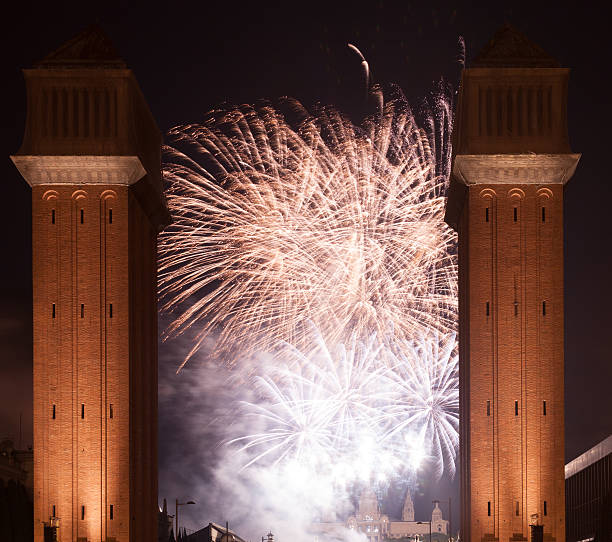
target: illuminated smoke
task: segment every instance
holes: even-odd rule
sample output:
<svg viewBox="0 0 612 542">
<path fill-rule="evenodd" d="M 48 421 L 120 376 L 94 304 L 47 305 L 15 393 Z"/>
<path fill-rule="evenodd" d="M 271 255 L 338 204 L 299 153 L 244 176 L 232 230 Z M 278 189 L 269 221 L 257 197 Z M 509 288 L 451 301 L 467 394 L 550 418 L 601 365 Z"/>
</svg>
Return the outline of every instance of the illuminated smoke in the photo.
<svg viewBox="0 0 612 542">
<path fill-rule="evenodd" d="M 327 479 L 330 486 L 346 487 L 355 482 L 381 482 L 419 470 L 424 460 L 434 465 L 436 474 L 440 477 L 445 466 L 452 476 L 456 470 L 454 460 L 458 443 L 458 416 L 457 357 L 454 352 L 455 335 L 423 337 L 400 345 L 391 340 L 391 346 L 384 346 L 373 337 L 362 343 L 353 338 L 349 344 L 329 349 L 317 330 L 313 330 L 312 350 L 304 353 L 287 344 L 282 357 L 286 364 L 268 364 L 255 379 L 259 400 L 242 403 L 242 414 L 257 431 L 230 439 L 228 445 L 238 445 L 241 452 L 247 452 L 244 469 L 255 463 L 305 469 L 313 476 Z"/>
</svg>

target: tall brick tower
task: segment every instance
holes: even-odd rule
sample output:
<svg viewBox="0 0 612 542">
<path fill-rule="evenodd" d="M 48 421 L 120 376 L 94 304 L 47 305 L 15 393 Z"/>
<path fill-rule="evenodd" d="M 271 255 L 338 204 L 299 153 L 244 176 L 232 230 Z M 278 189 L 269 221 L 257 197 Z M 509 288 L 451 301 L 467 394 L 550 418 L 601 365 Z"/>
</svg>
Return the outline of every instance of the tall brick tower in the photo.
<svg viewBox="0 0 612 542">
<path fill-rule="evenodd" d="M 567 131 L 566 103 L 569 69 L 559 68 L 555 60 L 508 25 L 500 30 L 470 68 L 463 70 L 457 114 L 451 187 L 447 203 L 446 221 L 459 232 L 460 373 L 462 517 L 462 539 L 468 542 L 537 540 L 543 529 L 543 540 L 565 541 L 564 501 L 563 230 L 563 187 L 573 174 L 580 156 L 570 152 Z"/>
<path fill-rule="evenodd" d="M 34 514 L 35 542 L 43 541 L 43 532 L 56 526 L 61 542 L 148 541 L 157 537 L 157 365 L 156 234 L 167 219 L 160 174 L 160 134 L 132 74 L 99 29 L 92 27 L 51 54 L 32 69 L 25 69 L 28 112 L 23 145 L 13 161 L 32 189 L 33 253 L 34 424 Z"/>
</svg>

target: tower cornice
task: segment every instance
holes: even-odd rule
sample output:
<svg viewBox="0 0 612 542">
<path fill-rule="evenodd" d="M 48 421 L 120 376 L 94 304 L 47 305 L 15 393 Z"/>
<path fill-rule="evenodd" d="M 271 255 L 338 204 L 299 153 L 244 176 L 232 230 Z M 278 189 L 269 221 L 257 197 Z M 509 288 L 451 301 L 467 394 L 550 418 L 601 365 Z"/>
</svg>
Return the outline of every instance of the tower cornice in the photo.
<svg viewBox="0 0 612 542">
<path fill-rule="evenodd" d="M 138 156 L 107 156 L 103 155 L 73 156 L 63 156 L 18 155 L 10 157 L 23 177 L 30 186 L 45 184 L 79 185 L 88 184 L 132 185 L 145 176 L 147 173 Z"/>
<path fill-rule="evenodd" d="M 481 184 L 565 184 L 573 175 L 581 156 L 580 154 L 473 154 L 471 155 L 457 155 L 454 160 L 453 171 L 453 177 L 467 186 Z"/>
</svg>

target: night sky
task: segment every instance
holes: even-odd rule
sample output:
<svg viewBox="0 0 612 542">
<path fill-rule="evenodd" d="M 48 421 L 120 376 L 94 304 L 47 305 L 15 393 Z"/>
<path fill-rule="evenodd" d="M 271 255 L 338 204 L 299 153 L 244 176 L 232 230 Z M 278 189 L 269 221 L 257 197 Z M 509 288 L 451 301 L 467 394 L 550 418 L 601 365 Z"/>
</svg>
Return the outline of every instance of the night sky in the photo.
<svg viewBox="0 0 612 542">
<path fill-rule="evenodd" d="M 357 121 L 365 110 L 359 58 L 347 48 L 347 41 L 359 46 L 371 66 L 374 83 L 397 83 L 415 105 L 443 78 L 455 86 L 458 76 L 459 36 L 465 39 L 468 64 L 500 26 L 509 21 L 571 71 L 569 93 L 569 128 L 572 151 L 583 154 L 577 172 L 565 190 L 565 326 L 566 460 L 570 460 L 612 433 L 612 320 L 610 316 L 612 263 L 610 207 L 612 184 L 609 178 L 612 111 L 610 96 L 610 13 L 529 2 L 504 5 L 492 3 L 432 6 L 428 3 L 374 1 L 359 5 L 347 2 L 265 4 L 228 2 L 166 3 L 162 10 L 153 5 L 126 6 L 108 1 L 97 9 L 84 3 L 68 6 L 49 1 L 37 7 L 23 1 L 3 14 L 3 43 L 2 160 L 2 257 L 0 289 L 0 436 L 19 442 L 19 416 L 23 413 L 22 447 L 31 444 L 32 388 L 30 190 L 8 158 L 20 147 L 25 118 L 25 89 L 20 69 L 31 65 L 93 22 L 100 24 L 136 76 L 162 132 L 179 123 L 198 121 L 214 106 L 222 102 L 241 103 L 288 95 L 300 99 L 304 104 L 333 103 Z M 160 490 L 177 491 L 167 481 L 178 447 L 199 446 L 192 435 L 179 434 L 160 400 Z M 177 345 L 160 346 L 160 379 L 171 377 Z M 208 517 L 205 509 L 194 507 L 188 525 L 192 528 L 223 519 Z M 160 494 L 173 501 L 175 494 Z M 189 395 L 183 394 L 187 412 Z"/>
</svg>

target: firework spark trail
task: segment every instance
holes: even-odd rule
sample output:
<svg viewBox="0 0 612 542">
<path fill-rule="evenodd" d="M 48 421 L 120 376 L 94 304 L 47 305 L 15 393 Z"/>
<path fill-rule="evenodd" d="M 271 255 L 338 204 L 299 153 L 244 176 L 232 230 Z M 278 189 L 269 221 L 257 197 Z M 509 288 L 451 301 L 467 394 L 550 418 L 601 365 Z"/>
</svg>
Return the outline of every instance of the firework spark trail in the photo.
<svg viewBox="0 0 612 542">
<path fill-rule="evenodd" d="M 458 357 L 456 351 L 455 333 L 445 337 L 434 334 L 430 337 L 407 341 L 386 351 L 393 368 L 389 375 L 394 381 L 397 396 L 386 410 L 389 424 L 381 440 L 394 440 L 396 436 L 410 429 L 417 428 L 422 442 L 429 447 L 429 456 L 434 462 L 437 476 L 440 476 L 445 468 L 453 477 L 456 470 L 455 459 L 459 444 L 458 428 L 459 422 Z"/>
<path fill-rule="evenodd" d="M 359 343 L 354 338 L 348 346 L 339 345 L 333 350 L 328 349 L 318 331 L 313 329 L 312 351 L 302 352 L 288 345 L 283 357 L 288 363 L 282 366 L 268 365 L 265 376 L 258 376 L 260 400 L 242 403 L 245 418 L 256 418 L 260 424 L 259 431 L 230 438 L 227 444 L 239 446 L 239 452 L 247 452 L 246 468 L 256 463 L 262 465 L 286 463 L 306 466 L 319 477 L 328 478 L 332 484 L 346 486 L 355 481 L 385 481 L 390 477 L 418 469 L 425 457 L 433 466 L 435 475 L 440 476 L 445 468 L 453 476 L 455 471 L 454 459 L 458 443 L 458 413 L 457 360 L 454 334 L 443 336 L 433 334 L 402 344 L 390 341 L 384 346 L 373 336 L 365 343 Z"/>
<path fill-rule="evenodd" d="M 169 184 L 168 202 L 174 222 L 160 237 L 160 293 L 164 308 L 177 315 L 167 332 L 170 337 L 193 327 L 199 333 L 189 358 L 213 331 L 220 333 L 216 352 L 230 362 L 237 352 L 275 351 L 281 342 L 307 348 L 304 321 L 313 321 L 328 344 L 350 343 L 352 335 L 362 342 L 373 334 L 381 338 L 392 332 L 398 340 L 408 340 L 433 330 L 446 334 L 454 330 L 456 319 L 456 264 L 454 232 L 443 223 L 445 184 L 448 176 L 450 120 L 448 101 L 438 98 L 420 128 L 403 98 L 397 98 L 358 129 L 333 108 L 320 108 L 313 116 L 297 102 L 286 99 L 278 109 L 266 104 L 258 107 L 246 106 L 213 112 L 203 124 L 181 126 L 170 132 L 173 146 L 165 149 L 164 175 Z"/>
</svg>

